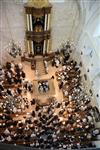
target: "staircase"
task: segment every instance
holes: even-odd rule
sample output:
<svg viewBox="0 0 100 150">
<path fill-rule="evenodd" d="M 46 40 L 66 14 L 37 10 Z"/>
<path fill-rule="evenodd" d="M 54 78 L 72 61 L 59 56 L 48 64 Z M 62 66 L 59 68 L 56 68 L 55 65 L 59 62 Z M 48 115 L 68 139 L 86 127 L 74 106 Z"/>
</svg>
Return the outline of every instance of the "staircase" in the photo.
<svg viewBox="0 0 100 150">
<path fill-rule="evenodd" d="M 35 58 L 34 58 L 36 62 L 36 69 L 39 76 L 45 75 L 46 73 L 43 59 L 43 56 L 35 56 Z"/>
</svg>

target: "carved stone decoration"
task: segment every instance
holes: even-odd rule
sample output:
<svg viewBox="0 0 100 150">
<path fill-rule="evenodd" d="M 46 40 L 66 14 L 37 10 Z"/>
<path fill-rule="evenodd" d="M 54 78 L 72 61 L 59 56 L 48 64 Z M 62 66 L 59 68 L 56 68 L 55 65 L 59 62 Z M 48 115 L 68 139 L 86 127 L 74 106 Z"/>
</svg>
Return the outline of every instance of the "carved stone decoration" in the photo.
<svg viewBox="0 0 100 150">
<path fill-rule="evenodd" d="M 51 45 L 50 41 L 51 35 L 50 37 L 51 33 L 50 23 L 51 21 L 51 9 L 52 7 L 48 1 L 49 0 L 28 0 L 28 2 L 29 3 L 25 4 L 26 27 L 26 50 L 28 53 L 28 54 L 32 53 L 34 57 L 34 55 L 41 55 L 49 53 L 50 49 L 50 45 Z"/>
<path fill-rule="evenodd" d="M 40 8 L 47 7 L 49 4 L 48 0 L 28 0 L 28 6 L 35 7 L 36 8 Z"/>
</svg>

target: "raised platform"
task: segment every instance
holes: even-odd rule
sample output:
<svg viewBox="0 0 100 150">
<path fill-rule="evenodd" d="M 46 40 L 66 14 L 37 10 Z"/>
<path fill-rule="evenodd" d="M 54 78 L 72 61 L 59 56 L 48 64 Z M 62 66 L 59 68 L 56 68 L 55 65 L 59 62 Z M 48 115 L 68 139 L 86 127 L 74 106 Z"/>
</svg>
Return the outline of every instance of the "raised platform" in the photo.
<svg viewBox="0 0 100 150">
<path fill-rule="evenodd" d="M 51 96 L 55 95 L 55 89 L 53 79 L 43 79 L 41 80 L 34 80 L 33 83 L 33 92 L 35 96 L 46 96 L 51 95 Z M 48 91 L 45 93 L 40 93 L 38 89 L 38 82 L 40 81 L 48 81 L 49 87 L 50 88 L 49 91 Z"/>
<path fill-rule="evenodd" d="M 54 97 L 55 95 L 55 90 L 54 83 L 53 79 L 43 79 L 41 80 L 34 80 L 33 83 L 33 91 L 34 97 L 35 97 L 40 100 L 39 104 L 43 105 L 44 103 L 44 105 L 49 103 L 50 101 L 49 102 L 50 98 L 50 97 Z M 49 89 L 47 92 L 39 92 L 38 87 L 38 82 L 41 81 L 48 81 Z"/>
</svg>

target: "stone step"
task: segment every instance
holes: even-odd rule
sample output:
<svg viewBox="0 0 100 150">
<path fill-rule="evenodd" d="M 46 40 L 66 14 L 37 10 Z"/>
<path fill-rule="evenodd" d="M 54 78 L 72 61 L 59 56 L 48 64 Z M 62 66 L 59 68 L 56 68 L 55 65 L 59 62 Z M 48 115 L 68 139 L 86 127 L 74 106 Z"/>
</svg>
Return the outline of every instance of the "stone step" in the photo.
<svg viewBox="0 0 100 150">
<path fill-rule="evenodd" d="M 44 57 L 38 57 L 40 58 L 36 58 L 36 70 L 37 70 L 39 75 L 42 76 L 40 75 L 45 75 L 46 74 L 45 69 L 43 58 Z"/>
</svg>

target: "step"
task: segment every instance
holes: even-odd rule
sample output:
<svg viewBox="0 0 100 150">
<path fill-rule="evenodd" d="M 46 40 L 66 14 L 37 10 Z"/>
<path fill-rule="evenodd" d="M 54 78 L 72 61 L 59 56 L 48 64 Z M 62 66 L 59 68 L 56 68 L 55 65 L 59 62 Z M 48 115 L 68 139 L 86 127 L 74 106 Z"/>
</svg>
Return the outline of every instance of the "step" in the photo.
<svg viewBox="0 0 100 150">
<path fill-rule="evenodd" d="M 36 60 L 36 68 L 38 72 L 39 75 L 42 76 L 40 75 L 45 75 L 46 74 L 45 70 L 44 61 L 43 63 L 43 58 L 39 58 L 37 59 Z"/>
</svg>

